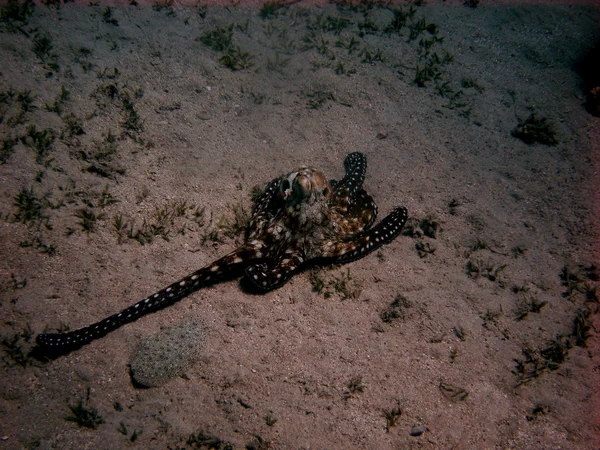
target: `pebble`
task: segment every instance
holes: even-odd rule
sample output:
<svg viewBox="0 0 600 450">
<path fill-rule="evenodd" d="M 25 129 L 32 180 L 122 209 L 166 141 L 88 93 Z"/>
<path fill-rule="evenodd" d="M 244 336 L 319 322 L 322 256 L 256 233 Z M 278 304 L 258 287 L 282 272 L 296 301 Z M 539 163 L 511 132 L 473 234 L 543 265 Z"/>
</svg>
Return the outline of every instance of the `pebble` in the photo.
<svg viewBox="0 0 600 450">
<path fill-rule="evenodd" d="M 427 432 L 427 427 L 423 426 L 415 426 L 411 428 L 410 434 L 411 436 L 416 437 L 422 435 L 426 430 Z"/>
<path fill-rule="evenodd" d="M 210 113 L 208 111 L 204 110 L 203 111 L 199 111 L 195 116 L 201 120 L 210 120 L 212 117 Z"/>
<path fill-rule="evenodd" d="M 388 133 L 387 131 L 382 129 L 383 130 L 379 130 L 379 132 L 377 134 L 377 138 L 381 140 L 386 138 L 388 137 Z"/>
</svg>

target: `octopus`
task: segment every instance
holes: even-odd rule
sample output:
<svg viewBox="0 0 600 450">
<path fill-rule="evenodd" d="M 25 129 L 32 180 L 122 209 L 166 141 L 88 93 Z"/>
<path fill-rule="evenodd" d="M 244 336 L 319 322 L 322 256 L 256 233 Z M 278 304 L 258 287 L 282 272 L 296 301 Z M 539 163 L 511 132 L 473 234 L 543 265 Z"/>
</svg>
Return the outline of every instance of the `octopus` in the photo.
<svg viewBox="0 0 600 450">
<path fill-rule="evenodd" d="M 309 265 L 343 264 L 363 257 L 395 239 L 401 232 L 407 220 L 407 209 L 399 206 L 374 226 L 378 211 L 375 201 L 363 188 L 367 166 L 366 156 L 355 151 L 344 159 L 345 175 L 340 181 L 329 180 L 323 172 L 310 167 L 304 167 L 270 181 L 255 202 L 250 220 L 247 225 L 244 243 L 234 251 L 125 309 L 92 325 L 71 332 L 38 334 L 36 342 L 40 348 L 61 351 L 78 348 L 148 314 L 175 303 L 201 287 L 241 274 L 246 284 L 263 293 L 280 287 L 294 275 Z"/>
</svg>

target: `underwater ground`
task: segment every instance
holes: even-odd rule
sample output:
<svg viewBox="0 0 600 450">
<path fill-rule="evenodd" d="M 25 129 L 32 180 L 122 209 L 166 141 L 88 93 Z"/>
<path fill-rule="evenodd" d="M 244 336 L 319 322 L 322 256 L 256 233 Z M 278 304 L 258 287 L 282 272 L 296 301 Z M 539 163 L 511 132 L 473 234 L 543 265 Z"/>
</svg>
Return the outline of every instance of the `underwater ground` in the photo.
<svg viewBox="0 0 600 450">
<path fill-rule="evenodd" d="M 0 448 L 13 449 L 217 448 L 330 449 L 452 448 L 591 449 L 600 446 L 600 362 L 598 334 L 600 119 L 588 113 L 581 62 L 598 41 L 599 10 L 582 3 L 492 5 L 484 1 L 399 4 L 353 1 L 244 3 L 114 2 L 25 3 L 12 0 L 1 7 L 0 40 Z M 301 273 L 281 288 L 264 295 L 249 295 L 234 281 L 211 286 L 67 355 L 48 360 L 31 352 L 38 332 L 77 329 L 117 312 L 234 249 L 241 241 L 254 193 L 272 179 L 308 163 L 339 180 L 346 154 L 358 151 L 368 155 L 366 189 L 377 201 L 381 218 L 397 206 L 407 206 L 410 218 L 403 235 L 377 252 L 348 265 Z M 184 373 L 149 389 L 132 384 L 130 369 L 137 350 L 203 323 Z"/>
</svg>

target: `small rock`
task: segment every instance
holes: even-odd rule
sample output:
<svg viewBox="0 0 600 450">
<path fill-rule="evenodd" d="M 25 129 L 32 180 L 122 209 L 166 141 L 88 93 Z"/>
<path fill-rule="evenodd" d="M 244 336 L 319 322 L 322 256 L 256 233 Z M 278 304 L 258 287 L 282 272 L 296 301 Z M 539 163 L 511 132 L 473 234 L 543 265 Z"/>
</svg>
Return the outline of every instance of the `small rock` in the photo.
<svg viewBox="0 0 600 450">
<path fill-rule="evenodd" d="M 155 335 L 141 341 L 131 363 L 131 374 L 133 379 L 137 384 L 147 387 L 154 387 L 162 385 L 174 378 L 182 376 L 198 360 L 205 338 L 205 326 L 203 320 L 197 319 L 195 321 L 164 329 Z"/>
<path fill-rule="evenodd" d="M 415 426 L 411 428 L 410 434 L 411 436 L 416 437 L 422 435 L 426 430 L 427 432 L 427 427 L 423 426 Z"/>
<path fill-rule="evenodd" d="M 388 134 L 386 130 L 379 130 L 379 132 L 377 134 L 377 138 L 381 140 L 382 139 L 384 139 L 388 137 Z"/>
</svg>

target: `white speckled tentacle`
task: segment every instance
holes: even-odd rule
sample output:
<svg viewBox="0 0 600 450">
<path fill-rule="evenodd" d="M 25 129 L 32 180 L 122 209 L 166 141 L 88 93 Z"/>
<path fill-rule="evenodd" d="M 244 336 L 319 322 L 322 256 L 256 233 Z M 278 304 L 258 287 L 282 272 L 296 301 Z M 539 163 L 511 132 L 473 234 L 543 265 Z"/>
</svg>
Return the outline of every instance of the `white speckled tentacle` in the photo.
<svg viewBox="0 0 600 450">
<path fill-rule="evenodd" d="M 361 190 L 363 185 L 366 174 L 367 164 L 366 156 L 363 153 L 355 152 L 348 155 L 344 160 L 345 174 L 344 178 L 336 185 L 336 189 L 348 188 L 350 198 L 354 198 L 357 192 Z"/>
<path fill-rule="evenodd" d="M 253 244 L 247 244 L 209 265 L 195 272 L 114 315 L 92 325 L 74 331 L 63 333 L 45 333 L 37 336 L 36 342 L 39 346 L 52 349 L 58 349 L 78 347 L 104 336 L 110 332 L 145 315 L 163 308 L 180 300 L 202 286 L 226 278 L 238 267 L 242 266 L 257 256 L 259 242 Z"/>
<path fill-rule="evenodd" d="M 283 205 L 282 199 L 278 194 L 282 178 L 277 178 L 268 183 L 261 195 L 256 199 L 251 218 L 246 228 L 246 239 L 251 240 L 264 234 L 268 226 L 270 221 L 282 211 Z"/>
<path fill-rule="evenodd" d="M 364 225 L 364 230 L 368 229 L 375 223 L 378 213 L 378 207 L 372 197 L 363 190 L 361 190 L 356 194 L 353 208 L 351 210 L 350 215 L 357 216 L 366 215 L 368 218 Z M 354 209 L 358 209 L 358 211 L 354 211 Z"/>
<path fill-rule="evenodd" d="M 322 257 L 331 259 L 337 263 L 346 263 L 363 257 L 369 253 L 390 242 L 396 238 L 401 232 L 407 220 L 407 210 L 403 207 L 399 207 L 387 216 L 374 227 L 366 231 L 355 237 L 351 241 L 341 242 L 332 242 L 324 245 Z"/>
<path fill-rule="evenodd" d="M 287 282 L 303 265 L 304 259 L 299 251 L 288 249 L 279 260 L 267 260 L 251 264 L 245 269 L 245 276 L 247 280 L 251 282 L 253 286 L 262 291 L 267 291 L 275 289 Z"/>
<path fill-rule="evenodd" d="M 253 216 L 257 216 L 263 214 L 267 211 L 273 209 L 272 203 L 277 200 L 277 194 L 279 190 L 279 186 L 282 180 L 281 177 L 273 179 L 271 182 L 269 182 L 261 194 L 256 201 L 253 211 Z"/>
</svg>

